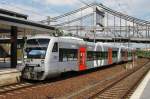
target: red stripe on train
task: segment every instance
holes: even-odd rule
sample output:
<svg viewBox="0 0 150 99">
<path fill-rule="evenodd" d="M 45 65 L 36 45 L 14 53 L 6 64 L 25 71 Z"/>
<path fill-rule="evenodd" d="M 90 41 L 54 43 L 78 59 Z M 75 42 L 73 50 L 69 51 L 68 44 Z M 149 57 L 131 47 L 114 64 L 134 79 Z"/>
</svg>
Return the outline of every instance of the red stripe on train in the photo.
<svg viewBox="0 0 150 99">
<path fill-rule="evenodd" d="M 86 48 L 84 47 L 80 47 L 79 52 L 79 69 L 80 71 L 83 70 L 87 69 L 86 64 Z"/>
</svg>

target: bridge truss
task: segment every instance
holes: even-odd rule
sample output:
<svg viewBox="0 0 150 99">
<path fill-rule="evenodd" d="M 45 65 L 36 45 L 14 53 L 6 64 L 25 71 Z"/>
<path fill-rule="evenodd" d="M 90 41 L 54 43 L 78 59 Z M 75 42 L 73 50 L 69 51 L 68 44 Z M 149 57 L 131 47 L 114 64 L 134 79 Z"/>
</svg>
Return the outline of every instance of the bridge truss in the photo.
<svg viewBox="0 0 150 99">
<path fill-rule="evenodd" d="M 49 20 L 43 20 L 42 22 L 56 27 L 65 30 L 67 34 L 68 33 L 74 36 L 82 37 L 83 38 L 96 41 L 96 40 L 105 41 L 109 42 L 107 41 L 130 42 L 141 42 L 146 43 L 150 42 L 150 22 L 133 17 L 117 11 L 111 9 L 101 4 L 93 3 L 90 4 L 88 4 L 85 6 L 75 10 L 56 17 L 52 18 Z"/>
</svg>

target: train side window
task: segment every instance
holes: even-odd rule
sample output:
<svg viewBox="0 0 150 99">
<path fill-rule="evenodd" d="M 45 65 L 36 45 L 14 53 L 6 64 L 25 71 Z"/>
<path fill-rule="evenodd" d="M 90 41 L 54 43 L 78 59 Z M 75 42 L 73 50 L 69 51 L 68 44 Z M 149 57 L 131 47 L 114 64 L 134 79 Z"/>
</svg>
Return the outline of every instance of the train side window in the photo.
<svg viewBox="0 0 150 99">
<path fill-rule="evenodd" d="M 108 52 L 103 52 L 102 50 L 101 55 L 101 57 L 102 59 L 106 59 L 107 55 L 106 57 L 107 53 Z"/>
<path fill-rule="evenodd" d="M 54 43 L 54 45 L 52 51 L 53 52 L 58 52 L 58 43 Z"/>
<path fill-rule="evenodd" d="M 114 58 L 118 57 L 117 56 L 117 51 L 113 51 L 112 56 Z"/>
<path fill-rule="evenodd" d="M 100 52 L 95 52 L 96 56 L 96 60 L 100 60 L 101 59 L 100 54 Z"/>
<path fill-rule="evenodd" d="M 63 58 L 64 54 L 62 49 L 59 49 L 59 61 L 62 62 L 63 60 Z"/>
<path fill-rule="evenodd" d="M 104 57 L 104 52 L 101 52 L 101 59 L 104 59 L 105 55 Z"/>
<path fill-rule="evenodd" d="M 77 61 L 78 55 L 78 50 L 76 49 L 70 49 L 60 48 L 59 51 L 59 60 L 60 62 L 67 61 Z"/>
<path fill-rule="evenodd" d="M 92 61 L 94 57 L 94 55 L 92 51 L 88 51 L 87 54 L 87 61 Z"/>
</svg>

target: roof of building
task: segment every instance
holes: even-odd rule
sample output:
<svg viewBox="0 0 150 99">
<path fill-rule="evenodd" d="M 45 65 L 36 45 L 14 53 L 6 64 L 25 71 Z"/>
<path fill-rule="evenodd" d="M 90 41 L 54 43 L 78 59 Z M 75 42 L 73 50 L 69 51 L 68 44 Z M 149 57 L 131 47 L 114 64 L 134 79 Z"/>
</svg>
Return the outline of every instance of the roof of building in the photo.
<svg viewBox="0 0 150 99">
<path fill-rule="evenodd" d="M 6 24 L 11 26 L 15 26 L 23 28 L 35 29 L 40 30 L 44 29 L 47 30 L 55 30 L 55 28 L 51 26 L 43 24 L 28 20 L 20 18 L 18 18 L 16 17 L 3 14 L 0 14 L 0 23 L 2 24 Z"/>
<path fill-rule="evenodd" d="M 7 10 L 5 9 L 1 9 L 0 7 L 0 13 L 3 14 L 16 17 L 18 18 L 22 18 L 27 19 L 28 15 L 23 14 L 12 11 Z"/>
</svg>

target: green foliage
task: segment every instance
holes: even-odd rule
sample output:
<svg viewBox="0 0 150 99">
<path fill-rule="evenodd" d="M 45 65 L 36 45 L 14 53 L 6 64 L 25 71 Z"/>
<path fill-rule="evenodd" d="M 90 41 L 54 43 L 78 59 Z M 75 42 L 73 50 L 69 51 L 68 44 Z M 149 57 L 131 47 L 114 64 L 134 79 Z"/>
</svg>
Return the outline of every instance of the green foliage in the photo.
<svg viewBox="0 0 150 99">
<path fill-rule="evenodd" d="M 54 33 L 52 33 L 52 35 L 58 37 L 59 36 L 63 36 L 64 33 L 63 30 L 59 29 L 56 29 Z"/>
<path fill-rule="evenodd" d="M 146 51 L 138 50 L 137 53 L 138 57 L 145 57 L 150 58 L 150 51 Z"/>
</svg>

